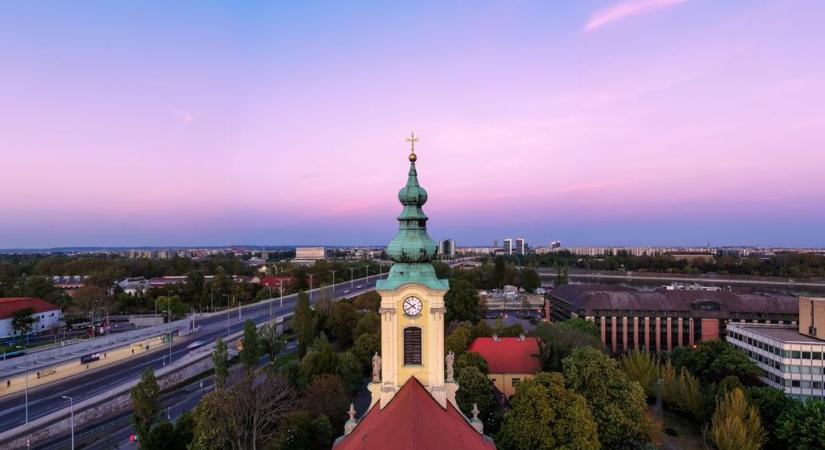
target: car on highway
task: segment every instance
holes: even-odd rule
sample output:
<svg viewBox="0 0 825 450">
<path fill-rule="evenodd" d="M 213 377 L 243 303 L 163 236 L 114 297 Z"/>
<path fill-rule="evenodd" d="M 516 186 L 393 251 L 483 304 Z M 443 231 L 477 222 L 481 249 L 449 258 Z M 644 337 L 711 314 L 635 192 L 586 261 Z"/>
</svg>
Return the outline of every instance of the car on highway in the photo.
<svg viewBox="0 0 825 450">
<path fill-rule="evenodd" d="M 344 294 L 346 294 L 350 293 L 350 290 L 348 289 L 344 291 Z"/>
<path fill-rule="evenodd" d="M 187 349 L 191 350 L 201 346 L 205 343 L 204 342 L 199 340 L 193 342 L 187 346 Z"/>
<path fill-rule="evenodd" d="M 364 286 L 362 285 L 358 285 L 357 284 L 356 289 L 360 289 Z"/>
</svg>

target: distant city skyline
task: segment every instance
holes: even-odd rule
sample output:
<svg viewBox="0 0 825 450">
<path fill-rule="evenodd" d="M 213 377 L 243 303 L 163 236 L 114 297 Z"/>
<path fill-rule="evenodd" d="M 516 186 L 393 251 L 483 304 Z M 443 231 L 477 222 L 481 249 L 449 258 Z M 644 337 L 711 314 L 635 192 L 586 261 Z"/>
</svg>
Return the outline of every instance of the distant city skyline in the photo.
<svg viewBox="0 0 825 450">
<path fill-rule="evenodd" d="M 40 248 L 78 246 L 222 246 L 230 243 L 355 245 L 388 243 L 397 228 L 399 178 L 406 172 L 406 137 L 412 128 L 419 136 L 419 179 L 431 196 L 424 207 L 433 239 L 455 238 L 458 246 L 492 244 L 493 240 L 524 237 L 531 246 L 559 239 L 566 245 L 732 245 L 825 247 L 825 185 L 820 174 L 825 166 L 825 60 L 819 56 L 825 42 L 825 3 L 810 0 L 789 3 L 773 0 L 718 2 L 698 0 L 587 0 L 578 2 L 476 3 L 472 7 L 438 2 L 342 4 L 202 3 L 20 2 L 0 6 L 0 86 L 0 190 L 0 248 Z"/>
</svg>

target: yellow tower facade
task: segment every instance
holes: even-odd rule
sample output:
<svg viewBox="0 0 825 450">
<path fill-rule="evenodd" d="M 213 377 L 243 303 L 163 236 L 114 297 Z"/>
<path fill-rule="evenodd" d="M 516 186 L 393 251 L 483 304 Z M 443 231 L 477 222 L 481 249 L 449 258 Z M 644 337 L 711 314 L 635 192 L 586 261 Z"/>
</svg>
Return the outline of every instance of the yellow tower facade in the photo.
<svg viewBox="0 0 825 450">
<path fill-rule="evenodd" d="M 445 313 L 444 296 L 449 288 L 448 282 L 437 278 L 432 263 L 437 251 L 437 244 L 428 235 L 426 230 L 427 216 L 423 213 L 422 206 L 427 200 L 427 193 L 418 183 L 414 145 L 417 140 L 413 134 L 408 140 L 413 145 L 407 183 L 399 192 L 398 197 L 403 207 L 402 212 L 399 216 L 399 232 L 387 247 L 386 253 L 395 262 L 386 279 L 378 281 L 376 287 L 381 299 L 379 314 L 381 318 L 381 352 L 373 360 L 374 381 L 370 385 L 373 403 L 380 402 L 382 408 L 393 398 L 395 394 L 411 377 L 415 377 L 444 408 L 448 400 L 455 404 L 454 396 L 457 386 L 451 378 L 452 357 L 444 354 L 444 319 Z"/>
</svg>

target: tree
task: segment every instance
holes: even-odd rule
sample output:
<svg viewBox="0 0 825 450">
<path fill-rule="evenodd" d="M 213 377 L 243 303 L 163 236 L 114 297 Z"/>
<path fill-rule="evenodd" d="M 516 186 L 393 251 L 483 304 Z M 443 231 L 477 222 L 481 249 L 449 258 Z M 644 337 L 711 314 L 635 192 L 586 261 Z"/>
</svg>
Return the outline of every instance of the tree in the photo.
<svg viewBox="0 0 825 450">
<path fill-rule="evenodd" d="M 260 342 L 256 326 L 252 320 L 247 319 L 244 325 L 244 331 L 243 344 L 240 353 L 240 358 L 248 373 L 255 370 L 260 359 Z"/>
<path fill-rule="evenodd" d="M 720 450 L 760 450 L 764 441 L 764 432 L 757 409 L 749 404 L 743 390 L 736 388 L 732 391 L 725 394 L 722 400 L 718 401 L 716 411 L 713 416 L 709 433 L 710 439 L 716 448 Z"/>
<path fill-rule="evenodd" d="M 201 400 L 195 410 L 194 438 L 192 444 L 192 449 L 257 449 L 274 439 L 278 424 L 297 405 L 297 395 L 294 389 L 286 379 L 279 374 L 265 372 L 257 377 L 246 374 L 229 389 L 209 393 Z"/>
<path fill-rule="evenodd" d="M 188 309 L 179 296 L 175 295 L 176 296 L 161 296 L 156 299 L 158 313 L 165 313 L 170 312 L 173 317 L 185 315 Z"/>
<path fill-rule="evenodd" d="M 282 450 L 302 449 L 305 450 L 326 450 L 332 447 L 333 440 L 336 434 L 327 416 L 317 416 L 307 411 L 297 411 L 286 416 L 280 429 L 277 438 L 275 448 Z"/>
<path fill-rule="evenodd" d="M 629 379 L 638 382 L 645 392 L 648 398 L 656 397 L 656 383 L 659 377 L 658 362 L 650 353 L 636 350 L 634 350 L 624 356 L 620 361 L 620 366 Z"/>
<path fill-rule="evenodd" d="M 335 337 L 338 348 L 349 348 L 353 342 L 353 323 L 357 322 L 359 318 L 356 308 L 350 303 L 345 301 L 339 301 L 333 306 L 330 320 L 332 333 Z"/>
<path fill-rule="evenodd" d="M 562 329 L 575 330 L 579 331 L 597 338 L 600 338 L 600 330 L 593 321 L 583 319 L 577 317 L 557 323 Z"/>
<path fill-rule="evenodd" d="M 336 375 L 339 373 L 338 358 L 334 350 L 324 335 L 322 333 L 315 341 L 301 362 L 301 370 L 305 380 L 310 383 L 316 376 L 326 374 Z"/>
<path fill-rule="evenodd" d="M 467 417 L 471 417 L 471 413 L 473 405 L 477 405 L 480 412 L 479 417 L 485 425 L 485 434 L 495 434 L 499 429 L 501 422 L 501 416 L 498 403 L 496 401 L 493 383 L 477 367 L 469 366 L 462 369 L 456 378 L 459 388 L 456 394 L 456 400 L 461 410 Z"/>
<path fill-rule="evenodd" d="M 146 441 L 140 443 L 141 448 L 153 450 L 186 450 L 193 439 L 194 428 L 194 420 L 191 412 L 185 411 L 174 424 L 165 421 L 152 427 L 152 428 Z"/>
<path fill-rule="evenodd" d="M 474 367 L 480 371 L 481 373 L 485 375 L 489 373 L 489 369 L 487 361 L 480 353 L 474 352 L 465 352 L 458 357 L 455 362 L 455 373 L 457 377 L 464 368 Z"/>
<path fill-rule="evenodd" d="M 504 280 L 506 275 L 506 264 L 503 257 L 499 255 L 495 258 L 494 262 L 494 266 L 492 280 L 492 284 L 494 288 L 502 288 L 504 284 Z"/>
<path fill-rule="evenodd" d="M 598 337 L 580 329 L 578 325 L 565 325 L 568 321 L 560 323 L 554 324 L 542 323 L 537 326 L 534 332 L 535 336 L 539 338 L 540 342 L 540 357 L 543 369 L 547 371 L 562 371 L 562 362 L 575 348 L 584 347 L 588 347 L 600 350 L 605 348 Z"/>
<path fill-rule="evenodd" d="M 535 269 L 531 268 L 525 268 L 521 270 L 519 280 L 520 278 L 520 287 L 531 293 L 541 286 L 540 280 L 538 275 Z"/>
<path fill-rule="evenodd" d="M 778 431 L 780 427 L 779 418 L 784 412 L 789 411 L 795 407 L 798 402 L 789 397 L 781 390 L 772 388 L 767 386 L 746 388 L 746 392 L 751 403 L 758 409 L 761 420 L 766 433 L 765 449 L 772 450 L 781 450 L 792 448 L 789 442 L 785 442 L 778 437 Z M 825 448 L 825 434 L 823 434 L 823 439 L 820 445 Z"/>
<path fill-rule="evenodd" d="M 463 279 L 454 279 L 450 281 L 450 289 L 445 296 L 444 299 L 446 310 L 445 318 L 448 323 L 455 320 L 462 321 L 470 321 L 474 323 L 481 319 L 482 316 L 477 289 L 469 282 Z"/>
<path fill-rule="evenodd" d="M 531 379 L 526 380 L 518 385 L 516 395 L 511 398 L 511 409 L 505 414 L 501 429 L 496 437 L 496 445 L 500 450 L 565 449 L 598 450 L 600 446 L 596 423 L 584 397 L 566 388 L 563 377 L 557 373 L 542 373 Z"/>
<path fill-rule="evenodd" d="M 316 323 L 314 311 L 310 307 L 309 297 L 303 291 L 299 292 L 294 311 L 293 322 L 293 327 L 298 344 L 298 354 L 301 359 L 305 355 L 309 346 L 314 340 L 316 336 Z"/>
<path fill-rule="evenodd" d="M 338 353 L 338 370 L 343 380 L 353 394 L 357 392 L 363 382 L 364 376 L 364 369 L 362 364 L 352 351 L 345 351 L 347 352 Z"/>
<path fill-rule="evenodd" d="M 673 365 L 678 369 L 685 368 L 698 377 L 702 384 L 720 383 L 726 377 L 734 375 L 744 384 L 748 386 L 756 386 L 761 385 L 760 377 L 761 371 L 749 357 L 727 342 L 716 340 L 698 342 L 696 348 L 684 347 L 679 347 L 672 352 Z"/>
<path fill-rule="evenodd" d="M 274 364 L 278 355 L 282 352 L 285 345 L 284 337 L 278 333 L 277 324 L 271 323 L 262 327 L 259 334 L 260 344 L 261 350 L 269 357 L 270 364 Z"/>
<path fill-rule="evenodd" d="M 645 425 L 648 419 L 646 415 L 647 408 L 644 392 L 638 383 L 628 380 L 626 376 L 617 366 L 616 362 L 600 351 L 589 347 L 575 348 L 562 362 L 565 380 L 568 388 L 585 397 L 597 424 L 601 443 L 608 449 L 626 442 L 633 442 L 645 438 Z"/>
<path fill-rule="evenodd" d="M 472 329 L 472 325 L 465 323 L 461 323 L 446 337 L 444 345 L 445 350 L 445 354 L 450 351 L 454 352 L 456 357 L 460 357 L 468 348 L 472 341 L 471 335 Z"/>
<path fill-rule="evenodd" d="M 326 415 L 330 420 L 334 430 L 343 429 L 347 411 L 351 400 L 349 390 L 342 379 L 338 376 L 330 374 L 323 374 L 314 378 L 305 389 L 303 403 L 307 410 L 317 415 Z"/>
<path fill-rule="evenodd" d="M 683 368 L 676 382 L 675 398 L 672 399 L 672 406 L 678 411 L 680 411 L 700 422 L 706 419 L 708 411 L 705 402 L 705 396 L 700 386 L 699 379 Z"/>
<path fill-rule="evenodd" d="M 809 450 L 825 448 L 825 400 L 808 400 L 804 402 L 796 402 L 794 406 L 786 410 L 778 419 L 776 435 L 789 450 Z"/>
<path fill-rule="evenodd" d="M 365 370 L 371 366 L 372 357 L 376 352 L 380 352 L 381 346 L 381 339 L 379 334 L 371 333 L 367 333 L 359 336 L 355 341 L 352 351 L 361 363 Z"/>
<path fill-rule="evenodd" d="M 215 348 L 213 352 L 212 358 L 215 371 L 215 384 L 218 389 L 223 389 L 228 375 L 228 349 L 226 344 L 220 337 L 217 338 Z"/>
<path fill-rule="evenodd" d="M 565 267 L 557 267 L 557 273 L 555 279 L 554 286 L 558 287 L 569 283 L 568 274 L 568 269 L 565 265 Z"/>
<path fill-rule="evenodd" d="M 360 336 L 364 334 L 371 333 L 380 334 L 381 328 L 381 320 L 379 315 L 373 311 L 367 311 L 357 322 L 353 332 L 353 338 L 357 339 Z"/>
<path fill-rule="evenodd" d="M 21 340 L 33 329 L 34 324 L 38 322 L 34 315 L 35 311 L 31 306 L 14 311 L 12 314 L 12 320 L 11 324 L 14 331 L 19 334 Z"/>
<path fill-rule="evenodd" d="M 139 382 L 130 392 L 133 413 L 131 420 L 140 442 L 147 440 L 151 429 L 157 419 L 160 408 L 158 402 L 158 398 L 160 393 L 160 389 L 152 369 L 146 368 Z"/>
<path fill-rule="evenodd" d="M 359 310 L 367 310 L 372 311 L 377 313 L 378 309 L 379 311 L 381 297 L 377 292 L 373 290 L 356 296 L 353 300 L 353 305 Z"/>
</svg>

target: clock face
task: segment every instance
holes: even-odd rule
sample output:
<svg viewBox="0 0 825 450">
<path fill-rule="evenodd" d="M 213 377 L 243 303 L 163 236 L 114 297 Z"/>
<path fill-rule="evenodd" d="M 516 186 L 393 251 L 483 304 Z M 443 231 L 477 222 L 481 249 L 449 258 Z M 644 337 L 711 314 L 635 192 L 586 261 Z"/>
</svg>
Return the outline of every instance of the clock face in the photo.
<svg viewBox="0 0 825 450">
<path fill-rule="evenodd" d="M 406 314 L 410 316 L 416 316 L 420 314 L 423 307 L 422 302 L 419 298 L 412 296 L 406 298 L 403 302 L 403 309 Z"/>
</svg>

